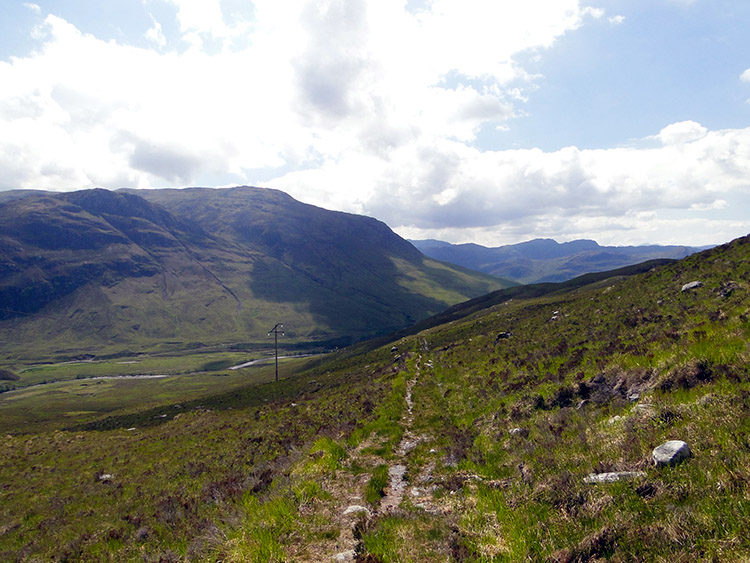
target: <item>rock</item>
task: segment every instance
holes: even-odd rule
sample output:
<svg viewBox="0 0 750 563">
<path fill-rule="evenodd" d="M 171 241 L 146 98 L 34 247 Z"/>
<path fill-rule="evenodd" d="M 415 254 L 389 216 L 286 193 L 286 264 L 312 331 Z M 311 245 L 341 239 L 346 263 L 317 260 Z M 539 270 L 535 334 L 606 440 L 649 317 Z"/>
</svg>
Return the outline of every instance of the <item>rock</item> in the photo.
<svg viewBox="0 0 750 563">
<path fill-rule="evenodd" d="M 682 286 L 681 291 L 682 292 L 690 291 L 691 290 L 702 287 L 703 283 L 700 281 L 692 281 Z"/>
<path fill-rule="evenodd" d="M 529 433 L 528 429 L 524 428 L 513 428 L 509 430 L 509 434 L 512 436 L 527 437 Z"/>
<path fill-rule="evenodd" d="M 496 337 L 496 342 L 502 339 L 508 339 L 512 336 L 512 332 L 507 331 L 503 331 L 503 332 L 498 333 Z"/>
<path fill-rule="evenodd" d="M 390 350 L 391 353 L 395 353 L 398 352 L 398 348 L 397 346 L 393 346 Z"/>
<path fill-rule="evenodd" d="M 640 393 L 635 392 L 628 395 L 628 401 L 631 402 L 638 402 L 640 398 Z"/>
<path fill-rule="evenodd" d="M 98 478 L 99 482 L 106 483 L 110 483 L 113 478 L 113 474 L 103 473 L 98 476 Z"/>
<path fill-rule="evenodd" d="M 623 420 L 625 418 L 624 417 L 620 415 L 616 415 L 608 419 L 608 424 L 613 425 L 611 424 L 615 424 Z"/>
<path fill-rule="evenodd" d="M 370 517 L 370 512 L 368 508 L 360 505 L 351 505 L 344 510 L 343 515 L 357 514 L 364 513 L 366 517 Z"/>
<path fill-rule="evenodd" d="M 647 416 L 652 416 L 656 414 L 656 407 L 649 403 L 639 403 L 633 406 L 633 412 Z"/>
<path fill-rule="evenodd" d="M 336 554 L 333 558 L 334 561 L 343 562 L 350 561 L 354 561 L 356 557 L 356 553 L 355 550 L 349 550 Z"/>
<path fill-rule="evenodd" d="M 676 465 L 693 455 L 687 443 L 680 440 L 670 440 L 654 448 L 652 455 L 655 465 L 659 467 Z"/>
<path fill-rule="evenodd" d="M 646 473 L 642 471 L 622 471 L 618 472 L 592 473 L 584 478 L 584 482 L 588 484 L 608 483 L 645 477 Z"/>
<path fill-rule="evenodd" d="M 716 402 L 716 397 L 713 393 L 709 393 L 698 399 L 697 404 L 701 406 L 711 405 L 712 404 Z"/>
<path fill-rule="evenodd" d="M 736 282 L 732 281 L 724 282 L 723 281 L 717 295 L 721 298 L 726 298 L 731 296 L 734 291 L 740 288 L 740 287 Z"/>
<path fill-rule="evenodd" d="M 531 484 L 533 480 L 533 474 L 529 468 L 526 464 L 522 462 L 522 463 L 518 465 L 519 473 L 520 471 L 522 481 L 526 484 Z"/>
</svg>

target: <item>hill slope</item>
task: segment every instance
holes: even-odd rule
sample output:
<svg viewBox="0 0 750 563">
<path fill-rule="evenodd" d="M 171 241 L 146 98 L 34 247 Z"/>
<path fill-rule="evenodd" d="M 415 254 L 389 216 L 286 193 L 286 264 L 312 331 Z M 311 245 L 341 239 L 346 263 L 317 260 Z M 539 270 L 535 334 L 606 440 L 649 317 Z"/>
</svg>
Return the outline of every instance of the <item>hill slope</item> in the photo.
<svg viewBox="0 0 750 563">
<path fill-rule="evenodd" d="M 205 344 L 263 341 L 269 328 L 282 320 L 292 341 L 351 341 L 400 328 L 462 300 L 509 284 L 428 259 L 375 219 L 328 211 L 303 204 L 278 191 L 251 188 L 222 190 L 197 189 L 130 193 L 93 190 L 60 194 L 25 192 L 7 194 L 0 203 L 0 335 L 5 350 L 66 350 L 70 353 L 147 347 L 163 342 L 175 347 L 197 342 Z"/>
<path fill-rule="evenodd" d="M 475 244 L 454 244 L 433 240 L 411 241 L 417 248 L 430 257 L 478 271 L 517 281 L 523 284 L 564 281 L 591 272 L 607 271 L 655 259 L 680 259 L 702 249 L 684 246 L 663 246 L 657 245 L 612 247 L 599 245 L 593 240 L 577 240 L 559 244 L 551 239 L 536 239 L 517 244 L 491 248 Z"/>
<path fill-rule="evenodd" d="M 634 276 L 603 276 L 531 297 L 487 303 L 468 314 L 375 350 L 332 354 L 320 365 L 282 381 L 146 412 L 64 432 L 8 435 L 0 445 L 1 516 L 0 557 L 7 559 L 266 561 L 459 561 L 748 561 L 750 546 L 746 531 L 750 508 L 750 236 Z M 667 440 L 685 440 L 693 455 L 672 466 L 655 466 L 651 452 Z M 599 482 L 590 475 L 613 475 Z"/>
</svg>

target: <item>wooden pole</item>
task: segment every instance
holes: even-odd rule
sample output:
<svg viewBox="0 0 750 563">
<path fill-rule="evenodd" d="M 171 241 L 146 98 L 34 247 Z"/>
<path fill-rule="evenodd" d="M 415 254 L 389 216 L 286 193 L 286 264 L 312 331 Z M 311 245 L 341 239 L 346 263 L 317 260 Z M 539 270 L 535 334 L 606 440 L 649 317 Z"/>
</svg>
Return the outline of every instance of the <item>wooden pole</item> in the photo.
<svg viewBox="0 0 750 563">
<path fill-rule="evenodd" d="M 275 340 L 275 380 L 277 383 L 279 379 L 278 362 L 278 330 L 274 330 Z"/>
<path fill-rule="evenodd" d="M 270 336 L 272 332 L 274 333 L 275 343 L 275 380 L 277 383 L 279 379 L 278 360 L 278 335 L 279 329 L 283 329 L 283 324 L 278 322 L 268 334 Z"/>
</svg>

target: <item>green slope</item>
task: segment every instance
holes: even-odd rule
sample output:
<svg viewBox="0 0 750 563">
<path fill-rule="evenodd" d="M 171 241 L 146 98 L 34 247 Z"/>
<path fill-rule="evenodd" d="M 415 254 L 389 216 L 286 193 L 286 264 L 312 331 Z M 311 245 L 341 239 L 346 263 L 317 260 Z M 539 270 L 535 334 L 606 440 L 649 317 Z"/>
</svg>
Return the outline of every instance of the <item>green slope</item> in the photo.
<svg viewBox="0 0 750 563">
<path fill-rule="evenodd" d="M 379 348 L 342 351 L 303 372 L 289 372 L 281 382 L 262 385 L 102 421 L 97 431 L 78 427 L 73 432 L 19 432 L 0 443 L 0 558 L 12 560 L 223 561 L 328 561 L 350 549 L 362 561 L 738 561 L 749 559 L 750 479 L 750 236 L 636 275 L 603 275 L 551 291 L 487 304 L 448 321 Z M 672 438 L 687 441 L 693 456 L 674 467 L 656 467 L 651 460 L 653 448 Z M 642 472 L 628 480 L 598 484 L 585 482 L 591 472 Z M 368 513 L 344 512 L 352 504 L 367 507 Z M 683 286 L 695 280 L 702 285 L 683 291 Z"/>
</svg>

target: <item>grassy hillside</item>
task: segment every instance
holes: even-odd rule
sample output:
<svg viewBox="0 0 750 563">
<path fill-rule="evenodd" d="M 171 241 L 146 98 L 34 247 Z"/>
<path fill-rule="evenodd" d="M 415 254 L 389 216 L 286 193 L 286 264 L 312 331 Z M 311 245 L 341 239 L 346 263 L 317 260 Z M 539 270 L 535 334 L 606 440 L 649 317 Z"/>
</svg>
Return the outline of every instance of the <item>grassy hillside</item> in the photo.
<svg viewBox="0 0 750 563">
<path fill-rule="evenodd" d="M 23 428 L 5 437 L 0 449 L 0 558 L 9 560 L 214 561 L 465 561 L 746 561 L 750 556 L 747 528 L 750 510 L 750 238 L 634 275 L 600 276 L 589 283 L 477 306 L 446 322 L 373 350 L 344 350 L 282 380 L 181 403 L 180 416 L 161 417 L 165 410 L 135 411 L 66 430 Z M 693 456 L 672 467 L 655 467 L 651 450 L 671 439 L 687 441 Z M 627 480 L 587 483 L 590 474 L 628 471 Z M 702 284 L 684 291 L 683 286 L 695 280 Z"/>
</svg>

